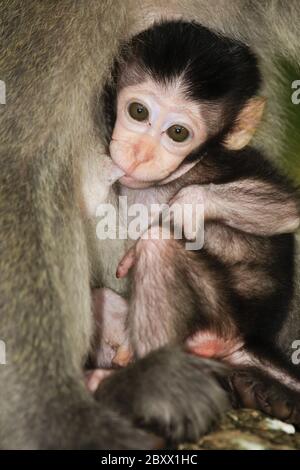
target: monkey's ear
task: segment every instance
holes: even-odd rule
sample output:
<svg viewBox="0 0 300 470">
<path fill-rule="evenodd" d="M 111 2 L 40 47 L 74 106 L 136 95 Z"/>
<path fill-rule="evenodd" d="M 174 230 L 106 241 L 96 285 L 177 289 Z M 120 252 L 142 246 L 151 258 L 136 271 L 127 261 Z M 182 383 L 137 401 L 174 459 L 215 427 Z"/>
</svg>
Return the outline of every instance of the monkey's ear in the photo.
<svg viewBox="0 0 300 470">
<path fill-rule="evenodd" d="M 247 145 L 250 141 L 255 132 L 257 127 L 260 123 L 266 102 L 266 98 L 260 97 L 256 97 L 250 99 L 245 105 L 237 118 L 237 122 L 227 138 L 225 142 L 225 147 L 231 150 L 237 150 L 241 149 Z"/>
</svg>

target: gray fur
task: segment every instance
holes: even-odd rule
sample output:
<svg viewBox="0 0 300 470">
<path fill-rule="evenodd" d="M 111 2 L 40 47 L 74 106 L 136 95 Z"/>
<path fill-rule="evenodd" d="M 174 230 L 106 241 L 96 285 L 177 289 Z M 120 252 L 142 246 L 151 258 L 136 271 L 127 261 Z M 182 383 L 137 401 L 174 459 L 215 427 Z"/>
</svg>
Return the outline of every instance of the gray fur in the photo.
<svg viewBox="0 0 300 470">
<path fill-rule="evenodd" d="M 0 78 L 6 82 L 7 104 L 1 107 L 0 138 L 1 167 L 0 182 L 1 249 L 0 258 L 0 336 L 7 344 L 7 365 L 0 367 L 0 446 L 7 449 L 18 448 L 146 448 L 157 445 L 157 441 L 134 428 L 112 410 L 120 405 L 112 399 L 104 401 L 105 410 L 89 396 L 83 385 L 81 369 L 88 352 L 91 333 L 91 317 L 89 283 L 89 265 L 86 242 L 80 211 L 81 162 L 91 154 L 100 157 L 103 153 L 101 134 L 105 129 L 95 129 L 92 111 L 120 41 L 149 24 L 149 17 L 156 18 L 155 2 L 107 0 L 72 1 L 68 0 L 45 2 L 12 0 L 1 2 Z M 300 3 L 227 1 L 189 1 L 167 2 L 171 12 L 173 4 L 193 18 L 237 36 L 248 37 L 261 54 L 265 73 L 274 72 L 270 58 L 283 47 L 287 57 L 297 58 L 299 11 Z M 192 434 L 193 438 L 206 429 L 206 421 L 192 405 L 194 399 L 202 397 L 202 387 L 198 384 L 185 403 L 181 390 L 171 389 L 167 379 L 172 380 L 172 373 L 165 376 L 166 383 L 162 389 L 158 382 L 161 375 L 159 352 L 157 356 L 158 377 L 151 376 L 151 384 L 164 394 L 161 403 L 170 404 L 182 421 L 195 411 L 195 430 Z M 157 416 L 157 409 L 152 402 L 146 410 L 146 422 Z M 138 398 L 146 407 L 142 394 L 150 377 L 142 370 L 143 388 Z M 110 253 L 104 246 L 101 252 L 104 267 L 109 263 Z M 107 380 L 107 387 L 114 391 L 119 378 L 117 373 L 113 381 Z M 215 384 L 214 403 L 223 395 L 221 389 Z M 217 406 L 207 419 L 208 424 L 220 412 Z M 189 356 L 179 355 L 183 365 L 190 362 Z M 175 410 L 177 392 L 182 406 Z M 126 389 L 129 394 L 135 390 L 129 383 Z M 169 361 L 177 357 L 166 352 Z M 175 395 L 169 403 L 170 391 Z M 137 378 L 141 372 L 137 363 Z M 177 437 L 185 434 L 176 430 Z M 275 134 L 273 123 L 271 137 Z"/>
</svg>

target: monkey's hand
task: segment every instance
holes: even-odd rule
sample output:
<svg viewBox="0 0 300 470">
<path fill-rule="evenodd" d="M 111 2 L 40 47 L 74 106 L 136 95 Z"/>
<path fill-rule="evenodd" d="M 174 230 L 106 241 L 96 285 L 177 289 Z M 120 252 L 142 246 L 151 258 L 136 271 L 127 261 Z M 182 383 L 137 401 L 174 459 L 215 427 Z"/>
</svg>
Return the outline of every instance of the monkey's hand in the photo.
<svg viewBox="0 0 300 470">
<path fill-rule="evenodd" d="M 165 348 L 151 353 L 146 357 L 111 375 L 103 380 L 95 394 L 95 398 L 101 402 L 102 406 L 112 406 L 124 416 L 129 418 L 138 425 L 153 431 L 162 436 L 172 443 L 190 441 L 195 441 L 202 435 L 208 431 L 214 423 L 229 406 L 227 394 L 220 384 L 226 372 L 225 367 L 219 363 L 211 360 L 199 358 L 184 352 L 178 348 Z"/>
</svg>

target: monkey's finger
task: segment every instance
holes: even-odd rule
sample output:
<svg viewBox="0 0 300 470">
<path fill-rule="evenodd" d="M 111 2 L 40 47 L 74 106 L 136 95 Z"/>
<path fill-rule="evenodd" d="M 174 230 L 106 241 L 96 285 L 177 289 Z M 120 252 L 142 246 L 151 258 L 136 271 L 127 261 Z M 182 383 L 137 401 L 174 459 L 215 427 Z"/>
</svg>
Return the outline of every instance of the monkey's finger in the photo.
<svg viewBox="0 0 300 470">
<path fill-rule="evenodd" d="M 129 271 L 133 266 L 134 265 L 136 256 L 135 255 L 135 248 L 133 247 L 127 252 L 120 262 L 117 268 L 116 275 L 117 278 L 121 278 L 126 277 Z"/>
<path fill-rule="evenodd" d="M 86 386 L 91 393 L 94 393 L 97 389 L 99 385 L 103 380 L 114 372 L 113 370 L 99 369 L 94 369 L 96 370 L 87 371 L 85 374 L 85 382 Z"/>
</svg>

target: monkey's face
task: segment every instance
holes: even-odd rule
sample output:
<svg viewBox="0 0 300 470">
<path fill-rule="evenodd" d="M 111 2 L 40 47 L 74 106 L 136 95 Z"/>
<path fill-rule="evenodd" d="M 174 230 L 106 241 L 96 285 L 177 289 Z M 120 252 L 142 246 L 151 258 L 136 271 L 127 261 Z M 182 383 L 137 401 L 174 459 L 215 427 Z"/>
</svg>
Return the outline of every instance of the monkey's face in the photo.
<svg viewBox="0 0 300 470">
<path fill-rule="evenodd" d="M 117 117 L 110 146 L 110 153 L 113 160 L 126 174 L 119 181 L 126 186 L 133 188 L 147 187 L 160 183 L 167 182 L 186 157 L 207 138 L 207 130 L 201 112 L 201 105 L 186 99 L 180 89 L 180 80 L 172 86 L 165 87 L 149 80 L 142 83 L 126 87 L 119 92 L 117 103 Z M 190 166 L 180 168 L 180 174 L 188 170 Z"/>
</svg>

